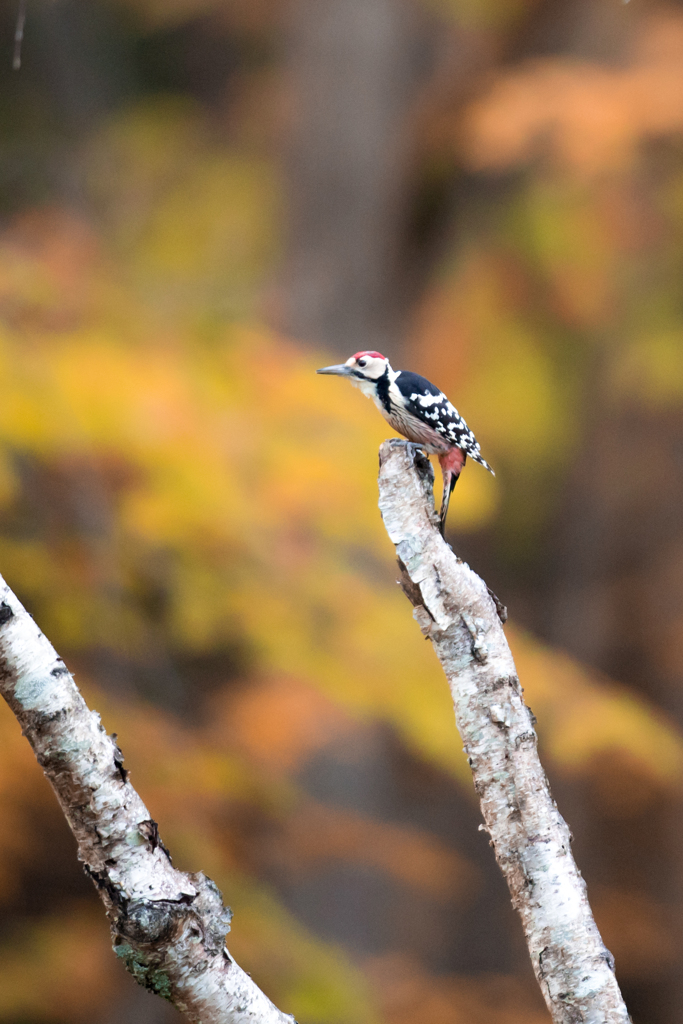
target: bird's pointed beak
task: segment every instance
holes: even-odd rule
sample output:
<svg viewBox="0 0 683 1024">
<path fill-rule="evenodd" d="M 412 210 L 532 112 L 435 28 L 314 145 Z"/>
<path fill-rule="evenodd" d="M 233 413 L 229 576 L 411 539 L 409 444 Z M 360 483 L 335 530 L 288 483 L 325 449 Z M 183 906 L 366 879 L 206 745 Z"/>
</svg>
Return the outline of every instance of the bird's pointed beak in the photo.
<svg viewBox="0 0 683 1024">
<path fill-rule="evenodd" d="M 350 368 L 345 364 L 338 364 L 318 369 L 315 373 L 321 374 L 345 376 L 349 375 L 351 372 Z"/>
</svg>

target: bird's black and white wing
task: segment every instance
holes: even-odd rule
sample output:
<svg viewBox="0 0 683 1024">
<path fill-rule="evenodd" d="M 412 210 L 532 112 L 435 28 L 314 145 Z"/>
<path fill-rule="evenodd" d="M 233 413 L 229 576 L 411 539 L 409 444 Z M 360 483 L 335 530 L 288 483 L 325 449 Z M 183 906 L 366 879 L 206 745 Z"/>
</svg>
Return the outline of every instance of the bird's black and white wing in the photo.
<svg viewBox="0 0 683 1024">
<path fill-rule="evenodd" d="M 481 455 L 480 447 L 473 433 L 465 421 L 443 392 L 425 378 L 412 372 L 401 371 L 396 377 L 394 383 L 401 395 L 405 411 L 429 425 L 451 444 L 463 450 L 465 454 L 483 466 L 493 474 L 493 470 Z"/>
</svg>

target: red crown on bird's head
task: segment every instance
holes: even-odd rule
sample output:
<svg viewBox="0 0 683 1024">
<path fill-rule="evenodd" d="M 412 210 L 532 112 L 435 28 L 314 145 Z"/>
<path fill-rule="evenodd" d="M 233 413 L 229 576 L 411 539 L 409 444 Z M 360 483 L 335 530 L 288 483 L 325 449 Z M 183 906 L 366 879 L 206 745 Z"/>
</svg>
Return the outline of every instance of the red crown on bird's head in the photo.
<svg viewBox="0 0 683 1024">
<path fill-rule="evenodd" d="M 356 361 L 362 357 L 366 357 L 384 359 L 386 358 L 380 352 L 367 350 L 368 351 L 361 351 L 356 353 L 353 357 Z"/>
</svg>

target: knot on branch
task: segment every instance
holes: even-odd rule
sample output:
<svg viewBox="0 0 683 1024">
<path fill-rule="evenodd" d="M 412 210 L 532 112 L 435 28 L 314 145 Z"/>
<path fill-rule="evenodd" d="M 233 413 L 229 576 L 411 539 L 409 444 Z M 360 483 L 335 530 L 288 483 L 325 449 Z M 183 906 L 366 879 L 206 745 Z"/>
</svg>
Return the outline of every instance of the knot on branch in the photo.
<svg viewBox="0 0 683 1024">
<path fill-rule="evenodd" d="M 139 950 L 149 947 L 157 948 L 176 939 L 183 931 L 200 939 L 207 954 L 214 955 L 222 950 L 232 917 L 232 910 L 223 904 L 221 892 L 212 880 L 199 873 L 188 877 L 197 891 L 195 895 L 182 895 L 176 900 L 133 900 L 119 903 L 119 911 L 114 926 L 115 945 L 119 945 L 124 940 Z"/>
<path fill-rule="evenodd" d="M 135 901 L 128 903 L 117 922 L 117 928 L 121 936 L 140 946 L 169 941 L 178 932 L 188 911 L 187 904 L 165 901 Z"/>
<path fill-rule="evenodd" d="M 215 884 L 201 873 L 189 876 L 196 891 L 196 896 L 184 895 L 175 900 L 134 900 L 122 904 L 112 928 L 114 951 L 137 981 L 149 990 L 177 1004 L 176 979 L 188 972 L 193 975 L 202 973 L 219 957 L 229 960 L 225 946 L 226 933 L 230 930 L 231 910 L 223 905 L 221 893 Z"/>
</svg>

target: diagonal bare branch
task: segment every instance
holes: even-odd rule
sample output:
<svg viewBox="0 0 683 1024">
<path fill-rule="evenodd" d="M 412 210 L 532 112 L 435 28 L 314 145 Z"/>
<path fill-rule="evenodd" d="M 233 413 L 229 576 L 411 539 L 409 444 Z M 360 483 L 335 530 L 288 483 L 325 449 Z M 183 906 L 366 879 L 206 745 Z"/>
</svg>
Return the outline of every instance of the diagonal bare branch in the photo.
<svg viewBox="0 0 683 1024">
<path fill-rule="evenodd" d="M 396 548 L 404 591 L 414 605 L 414 615 L 424 634 L 431 640 L 450 684 L 458 726 L 496 858 L 509 887 L 513 905 L 520 914 L 535 974 L 555 1024 L 627 1024 L 629 1017 L 616 981 L 612 956 L 604 945 L 592 916 L 584 881 L 571 854 L 569 829 L 557 809 L 538 755 L 534 719 L 524 702 L 514 663 L 502 626 L 500 612 L 485 583 L 457 557 L 439 533 L 433 498 L 433 471 L 427 458 L 413 444 L 393 439 L 380 446 L 379 504 L 387 531 Z"/>
<path fill-rule="evenodd" d="M 129 781 L 115 737 L 107 735 L 97 713 L 90 711 L 62 660 L 0 576 L 0 692 L 16 716 L 56 794 L 78 844 L 78 856 L 100 893 L 110 922 L 115 951 L 140 984 L 170 1001 L 192 1021 L 204 1024 L 294 1024 L 294 1018 L 279 1011 L 229 955 L 225 942 L 231 916 L 215 884 L 201 873 L 188 875 L 175 869 L 159 836 L 158 827 Z"/>
</svg>

